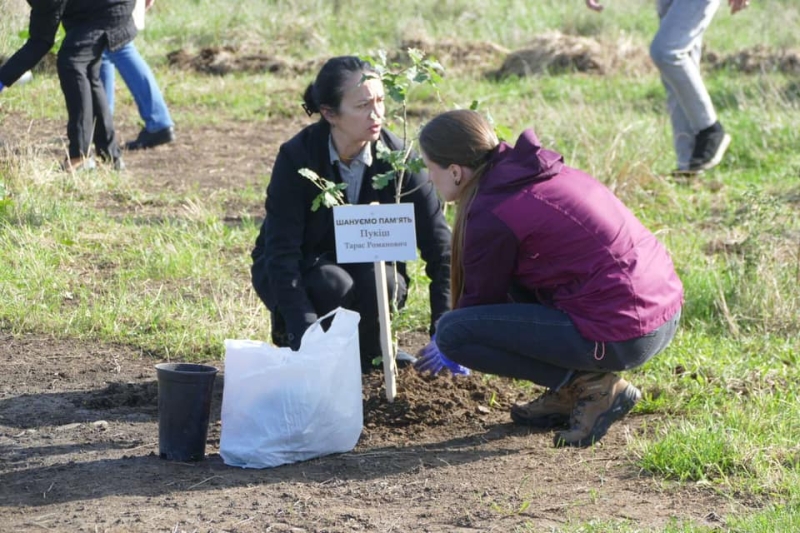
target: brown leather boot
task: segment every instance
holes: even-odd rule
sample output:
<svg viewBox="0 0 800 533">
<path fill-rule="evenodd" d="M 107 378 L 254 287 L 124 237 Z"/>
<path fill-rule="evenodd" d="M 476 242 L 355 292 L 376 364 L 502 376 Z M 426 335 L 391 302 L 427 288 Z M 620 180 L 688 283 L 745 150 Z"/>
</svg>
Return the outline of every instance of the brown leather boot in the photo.
<svg viewBox="0 0 800 533">
<path fill-rule="evenodd" d="M 568 430 L 557 432 L 554 438 L 555 446 L 570 446 L 585 447 L 599 441 L 607 432 L 610 426 L 629 412 L 641 397 L 640 391 L 625 380 L 612 373 L 591 373 L 585 372 L 580 374 L 569 384 L 575 391 L 577 401 L 570 417 L 570 426 Z"/>
<path fill-rule="evenodd" d="M 569 384 L 557 390 L 549 389 L 537 398 L 527 404 L 519 404 L 512 406 L 510 412 L 512 420 L 517 424 L 546 429 L 558 427 L 566 427 L 569 422 L 570 415 L 577 401 L 577 397 L 573 387 Z"/>
</svg>

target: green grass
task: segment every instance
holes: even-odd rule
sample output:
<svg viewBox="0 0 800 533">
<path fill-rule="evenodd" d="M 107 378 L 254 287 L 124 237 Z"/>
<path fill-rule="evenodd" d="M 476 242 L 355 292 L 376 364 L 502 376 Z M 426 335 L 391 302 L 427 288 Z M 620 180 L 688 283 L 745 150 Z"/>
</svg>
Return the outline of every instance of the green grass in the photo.
<svg viewBox="0 0 800 533">
<path fill-rule="evenodd" d="M 748 532 L 794 531 L 800 524 L 800 446 L 800 224 L 795 214 L 800 203 L 800 93 L 796 77 L 777 73 L 747 75 L 728 70 L 708 71 L 705 78 L 722 120 L 735 139 L 721 167 L 687 186 L 667 179 L 673 157 L 663 89 L 654 70 L 607 75 L 569 74 L 490 81 L 474 71 L 446 76 L 437 95 L 425 89 L 412 94 L 413 129 L 435 112 L 474 102 L 515 133 L 533 126 L 545 145 L 563 152 L 569 164 L 589 171 L 610 186 L 670 249 L 687 295 L 681 330 L 668 351 L 628 375 L 646 394 L 635 413 L 655 415 L 629 447 L 630 459 L 643 473 L 667 484 L 700 484 L 749 505 L 751 510 L 725 516 L 725 531 Z M 160 358 L 196 360 L 221 357 L 223 338 L 268 338 L 268 315 L 249 286 L 249 254 L 258 226 L 247 216 L 240 225 L 223 224 L 226 204 L 262 206 L 263 186 L 211 195 L 143 192 L 113 172 L 65 176 L 40 151 L 37 145 L 0 153 L 0 329 L 16 334 L 29 332 L 131 345 Z M 228 3 L 225 10 L 212 0 L 176 0 L 157 3 L 137 44 L 155 69 L 179 126 L 187 128 L 241 121 L 257 127 L 300 117 L 299 98 L 314 73 L 287 77 L 258 74 L 217 77 L 169 69 L 165 57 L 171 50 L 218 46 L 244 47 L 299 61 L 335 54 L 397 48 L 405 38 L 492 41 L 515 50 L 549 29 L 595 37 L 607 43 L 626 38 L 645 52 L 657 22 L 651 5 L 634 0 L 609 1 L 602 16 L 587 11 L 581 2 L 508 0 L 486 10 L 478 0 L 400 3 L 340 1 L 244 1 Z M 762 0 L 733 18 L 723 4 L 707 35 L 707 48 L 726 55 L 761 44 L 775 50 L 800 47 L 800 8 L 795 1 Z M 30 120 L 64 121 L 63 103 L 55 75 L 38 72 L 34 83 L 0 94 L 0 117 L 7 113 Z M 414 263 L 408 307 L 393 320 L 396 332 L 425 331 L 429 322 L 424 266 Z M 0 23 L 0 54 L 8 54 L 22 43 L 16 33 L 26 26 L 24 13 L 5 13 Z M 109 197 L 120 207 L 148 204 L 180 215 L 143 218 L 106 209 Z M 641 531 L 628 521 L 573 523 L 567 531 Z M 118 115 L 121 120 L 138 120 L 129 94 L 118 89 Z M 703 532 L 713 530 L 690 522 L 671 522 L 662 532 Z M 508 513 L 520 509 L 516 500 L 503 507 Z"/>
</svg>

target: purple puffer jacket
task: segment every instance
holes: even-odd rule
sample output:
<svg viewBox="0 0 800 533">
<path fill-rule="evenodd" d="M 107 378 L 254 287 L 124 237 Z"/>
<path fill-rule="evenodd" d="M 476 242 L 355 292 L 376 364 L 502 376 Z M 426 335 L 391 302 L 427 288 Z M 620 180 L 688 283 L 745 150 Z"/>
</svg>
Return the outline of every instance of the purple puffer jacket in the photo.
<svg viewBox="0 0 800 533">
<path fill-rule="evenodd" d="M 469 211 L 464 244 L 464 291 L 457 307 L 507 303 L 512 284 L 536 294 L 540 302 L 564 311 L 586 339 L 601 342 L 619 342 L 646 335 L 663 324 L 679 310 L 683 302 L 683 288 L 667 251 L 611 191 L 591 176 L 565 165 L 560 154 L 542 148 L 533 130 L 525 130 L 513 148 L 504 142 L 497 148 Z"/>
</svg>

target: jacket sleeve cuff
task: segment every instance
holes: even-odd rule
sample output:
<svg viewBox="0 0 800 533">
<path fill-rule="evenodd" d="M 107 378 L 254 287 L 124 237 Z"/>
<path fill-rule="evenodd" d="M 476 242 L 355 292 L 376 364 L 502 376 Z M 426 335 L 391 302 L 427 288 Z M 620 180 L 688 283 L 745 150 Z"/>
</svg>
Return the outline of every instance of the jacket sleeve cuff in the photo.
<svg viewBox="0 0 800 533">
<path fill-rule="evenodd" d="M 318 318 L 315 313 L 303 313 L 295 317 L 287 318 L 287 335 L 291 349 L 295 351 L 299 349 L 302 337 L 305 332 Z"/>
</svg>

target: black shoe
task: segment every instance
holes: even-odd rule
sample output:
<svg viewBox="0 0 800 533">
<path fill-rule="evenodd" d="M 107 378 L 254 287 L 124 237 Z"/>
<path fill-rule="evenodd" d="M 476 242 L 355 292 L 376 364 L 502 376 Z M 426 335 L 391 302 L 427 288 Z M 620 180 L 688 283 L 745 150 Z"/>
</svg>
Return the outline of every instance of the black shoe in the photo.
<svg viewBox="0 0 800 533">
<path fill-rule="evenodd" d="M 139 150 L 146 149 L 173 142 L 175 138 L 173 127 L 168 127 L 153 132 L 149 132 L 145 129 L 142 129 L 136 139 L 125 144 L 125 148 L 128 150 Z"/>
<path fill-rule="evenodd" d="M 688 173 L 698 173 L 716 166 L 720 163 L 731 141 L 730 136 L 725 133 L 724 129 L 720 123 L 716 122 L 715 124 L 699 132 L 695 138 L 695 145 L 689 165 Z"/>
</svg>

